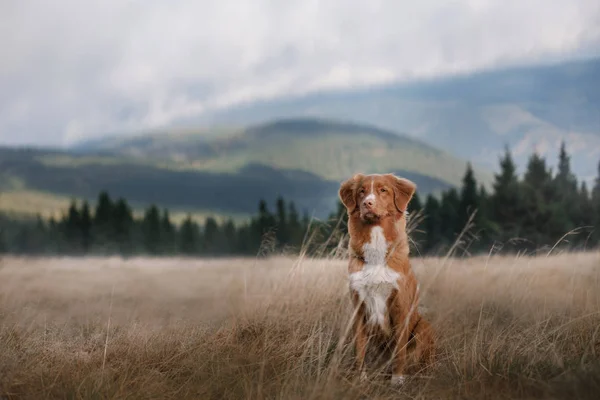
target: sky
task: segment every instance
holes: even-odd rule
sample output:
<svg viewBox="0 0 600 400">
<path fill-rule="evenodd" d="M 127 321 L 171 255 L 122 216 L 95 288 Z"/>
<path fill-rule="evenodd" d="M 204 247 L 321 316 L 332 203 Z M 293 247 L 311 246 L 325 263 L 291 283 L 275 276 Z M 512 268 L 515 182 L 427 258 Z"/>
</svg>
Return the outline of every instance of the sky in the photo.
<svg viewBox="0 0 600 400">
<path fill-rule="evenodd" d="M 2 0 L 0 4 L 0 47 L 3 53 L 0 63 L 0 145 L 66 146 L 83 139 L 168 126 L 179 119 L 194 117 L 243 102 L 322 90 L 357 88 L 427 77 L 443 76 L 511 65 L 571 59 L 587 55 L 600 47 L 600 2 L 593 0 L 460 0 L 449 2 L 434 0 L 329 0 L 221 0 L 217 1 L 189 0 Z"/>
</svg>

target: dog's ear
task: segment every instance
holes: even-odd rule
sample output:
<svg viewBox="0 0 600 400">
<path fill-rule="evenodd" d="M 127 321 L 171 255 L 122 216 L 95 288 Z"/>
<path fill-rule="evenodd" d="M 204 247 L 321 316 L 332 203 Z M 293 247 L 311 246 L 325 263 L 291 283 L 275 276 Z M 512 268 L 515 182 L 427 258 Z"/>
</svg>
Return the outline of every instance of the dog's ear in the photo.
<svg viewBox="0 0 600 400">
<path fill-rule="evenodd" d="M 415 183 L 405 178 L 396 177 L 394 174 L 387 175 L 390 177 L 393 183 L 392 185 L 394 193 L 394 202 L 396 207 L 399 212 L 405 213 L 408 205 L 413 196 L 415 192 L 417 187 Z"/>
<path fill-rule="evenodd" d="M 350 213 L 354 212 L 356 205 L 356 189 L 357 185 L 360 181 L 363 175 L 361 174 L 355 174 L 353 177 L 341 183 L 340 188 L 338 194 L 341 201 L 348 211 Z"/>
</svg>

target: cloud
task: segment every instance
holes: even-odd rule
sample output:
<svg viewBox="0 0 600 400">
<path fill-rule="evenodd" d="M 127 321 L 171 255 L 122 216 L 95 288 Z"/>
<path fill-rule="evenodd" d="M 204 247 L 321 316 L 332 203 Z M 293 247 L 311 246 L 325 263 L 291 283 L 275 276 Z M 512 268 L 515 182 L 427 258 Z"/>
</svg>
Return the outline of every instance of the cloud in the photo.
<svg viewBox="0 0 600 400">
<path fill-rule="evenodd" d="M 600 3 L 594 0 L 558 0 L 551 2 L 536 0 L 460 0 L 455 2 L 391 0 L 332 0 L 325 2 L 314 0 L 222 0 L 218 2 L 183 0 L 105 0 L 17 1 L 0 1 L 0 45 L 3 51 L 0 67 L 0 143 L 63 144 L 98 135 L 165 126 L 181 118 L 192 117 L 240 102 L 325 89 L 347 88 L 462 72 L 498 66 L 572 57 L 600 47 Z"/>
</svg>

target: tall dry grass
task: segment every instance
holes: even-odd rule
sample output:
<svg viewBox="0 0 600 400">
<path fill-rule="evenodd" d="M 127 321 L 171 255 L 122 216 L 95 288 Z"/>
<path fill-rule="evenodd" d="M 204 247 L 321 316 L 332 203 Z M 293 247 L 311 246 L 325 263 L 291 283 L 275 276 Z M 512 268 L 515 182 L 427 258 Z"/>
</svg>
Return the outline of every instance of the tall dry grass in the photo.
<svg viewBox="0 0 600 400">
<path fill-rule="evenodd" d="M 352 370 L 353 346 L 346 334 L 350 313 L 345 260 L 274 257 L 257 260 L 241 259 L 203 260 L 138 258 L 134 259 L 4 258 L 0 267 L 0 397 L 11 399 L 259 399 L 263 398 L 310 399 L 409 398 L 413 399 L 468 398 L 597 398 L 600 388 L 600 252 L 591 252 L 544 257 L 500 256 L 457 259 L 429 258 L 414 260 L 413 265 L 421 284 L 423 305 L 439 336 L 439 353 L 435 367 L 411 379 L 402 389 L 395 389 L 376 377 L 361 384 Z"/>
</svg>

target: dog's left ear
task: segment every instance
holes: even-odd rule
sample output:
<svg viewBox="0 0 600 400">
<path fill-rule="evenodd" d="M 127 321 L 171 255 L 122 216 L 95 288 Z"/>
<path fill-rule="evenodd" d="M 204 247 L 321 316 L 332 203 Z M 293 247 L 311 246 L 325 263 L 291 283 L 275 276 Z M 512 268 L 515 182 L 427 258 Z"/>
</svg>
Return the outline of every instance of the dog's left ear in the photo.
<svg viewBox="0 0 600 400">
<path fill-rule="evenodd" d="M 415 183 L 407 179 L 403 178 L 399 178 L 392 174 L 388 175 L 391 179 L 393 183 L 392 185 L 394 193 L 394 202 L 396 207 L 399 212 L 405 213 L 408 205 L 413 196 L 415 192 L 417 187 Z"/>
<path fill-rule="evenodd" d="M 341 201 L 348 211 L 350 213 L 354 212 L 357 206 L 356 201 L 356 195 L 355 193 L 357 181 L 363 176 L 360 174 L 356 174 L 351 178 L 343 182 L 340 186 L 338 194 Z"/>
</svg>

